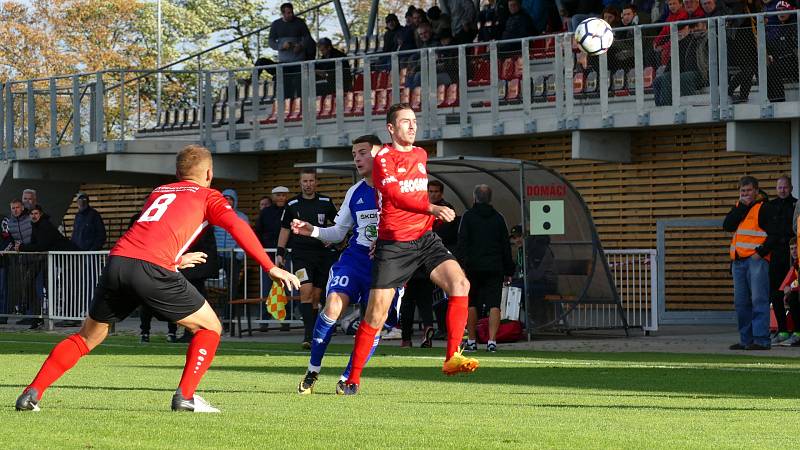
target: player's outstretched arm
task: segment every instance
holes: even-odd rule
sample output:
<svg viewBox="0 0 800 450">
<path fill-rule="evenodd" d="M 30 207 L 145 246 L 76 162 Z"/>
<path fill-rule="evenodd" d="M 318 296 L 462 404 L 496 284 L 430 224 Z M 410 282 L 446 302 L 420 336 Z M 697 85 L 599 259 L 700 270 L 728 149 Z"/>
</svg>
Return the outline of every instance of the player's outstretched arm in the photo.
<svg viewBox="0 0 800 450">
<path fill-rule="evenodd" d="M 273 281 L 281 282 L 284 287 L 290 290 L 299 290 L 300 286 L 300 282 L 298 278 L 293 274 L 284 270 L 277 266 L 273 266 L 273 268 L 269 270 L 268 274 Z"/>
</svg>

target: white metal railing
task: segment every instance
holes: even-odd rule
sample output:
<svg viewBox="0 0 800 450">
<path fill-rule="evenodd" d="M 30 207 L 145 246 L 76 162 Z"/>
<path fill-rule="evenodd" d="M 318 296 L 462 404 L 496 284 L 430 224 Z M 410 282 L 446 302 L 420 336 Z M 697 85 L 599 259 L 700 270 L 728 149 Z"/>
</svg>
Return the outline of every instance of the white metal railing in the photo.
<svg viewBox="0 0 800 450">
<path fill-rule="evenodd" d="M 622 308 L 629 326 L 634 327 L 640 327 L 646 332 L 658 330 L 657 283 L 657 251 L 653 249 L 621 249 L 617 250 L 604 250 L 618 292 Z M 620 320 L 618 315 L 610 315 L 618 321 Z"/>
<path fill-rule="evenodd" d="M 48 269 L 47 307 L 49 322 L 48 326 L 52 329 L 54 320 L 83 320 L 86 316 L 99 278 L 108 256 L 109 251 L 54 251 L 48 253 L 47 271 Z"/>
</svg>

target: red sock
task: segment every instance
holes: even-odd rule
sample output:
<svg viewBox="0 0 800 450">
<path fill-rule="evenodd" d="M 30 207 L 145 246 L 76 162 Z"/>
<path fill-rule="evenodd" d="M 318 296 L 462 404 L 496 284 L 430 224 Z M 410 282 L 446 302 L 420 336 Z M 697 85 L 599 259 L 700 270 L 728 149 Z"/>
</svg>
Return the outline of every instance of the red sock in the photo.
<svg viewBox="0 0 800 450">
<path fill-rule="evenodd" d="M 448 299 L 448 304 L 446 316 L 447 338 L 446 360 L 450 359 L 452 355 L 456 352 L 461 343 L 466 325 L 468 314 L 468 296 L 450 296 Z"/>
<path fill-rule="evenodd" d="M 360 384 L 360 376 L 362 372 L 370 353 L 375 337 L 379 330 L 368 325 L 366 321 L 362 320 L 356 333 L 354 347 L 352 357 L 352 365 L 350 374 L 346 383 L 351 383 Z"/>
<path fill-rule="evenodd" d="M 194 333 L 193 338 L 188 347 L 186 357 L 186 362 L 180 382 L 179 387 L 184 398 L 188 399 L 192 398 L 200 381 L 212 362 L 220 340 L 220 335 L 213 331 L 202 329 Z"/>
<path fill-rule="evenodd" d="M 43 364 L 37 375 L 29 387 L 37 390 L 39 396 L 38 401 L 46 389 L 66 372 L 74 366 L 81 357 L 89 353 L 89 350 L 83 338 L 77 334 L 73 334 L 68 337 L 55 346 Z"/>
</svg>

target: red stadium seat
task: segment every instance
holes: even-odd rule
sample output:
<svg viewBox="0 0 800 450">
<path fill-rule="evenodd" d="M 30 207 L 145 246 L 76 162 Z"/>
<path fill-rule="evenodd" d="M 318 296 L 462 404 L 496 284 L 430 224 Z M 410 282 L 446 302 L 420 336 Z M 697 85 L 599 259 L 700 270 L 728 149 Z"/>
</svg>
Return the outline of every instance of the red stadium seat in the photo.
<svg viewBox="0 0 800 450">
<path fill-rule="evenodd" d="M 482 57 L 478 58 L 474 58 L 472 62 L 472 78 L 468 82 L 468 86 L 472 87 L 479 86 L 485 86 L 490 84 L 490 66 L 488 58 Z"/>
<path fill-rule="evenodd" d="M 316 116 L 317 119 L 321 118 L 322 110 L 323 97 L 321 96 L 317 96 L 315 100 Z"/>
<path fill-rule="evenodd" d="M 413 110 L 417 112 L 421 111 L 421 87 L 416 87 L 412 89 L 411 95 L 410 104 Z"/>
<path fill-rule="evenodd" d="M 437 96 L 436 103 L 438 107 L 442 107 L 443 106 L 445 101 L 446 85 L 442 84 L 438 84 L 440 85 L 437 85 Z"/>
<path fill-rule="evenodd" d="M 388 111 L 389 102 L 391 98 L 391 89 L 383 89 L 375 91 L 375 101 L 373 105 L 373 110 L 374 114 L 384 114 Z"/>
<path fill-rule="evenodd" d="M 362 116 L 364 112 L 364 95 L 362 91 L 358 91 L 353 93 L 353 102 L 351 110 L 347 113 L 345 113 L 345 117 Z"/>
<path fill-rule="evenodd" d="M 448 86 L 446 91 L 444 105 L 442 106 L 449 107 L 454 107 L 459 106 L 459 87 L 457 83 L 453 83 Z"/>
<path fill-rule="evenodd" d="M 520 84 L 521 80 L 519 78 L 515 78 L 508 81 L 507 90 L 506 94 L 505 99 L 508 103 L 517 103 L 521 101 L 520 94 Z"/>
<path fill-rule="evenodd" d="M 346 117 L 351 115 L 353 109 L 354 103 L 354 92 L 350 91 L 344 93 L 343 108 L 343 112 Z"/>
<path fill-rule="evenodd" d="M 652 91 L 654 79 L 654 71 L 653 67 L 645 67 L 643 74 L 643 87 L 646 92 Z"/>
<path fill-rule="evenodd" d="M 371 87 L 376 90 L 381 89 L 388 89 L 390 85 L 390 73 L 386 71 L 380 71 L 376 81 L 376 83 Z"/>
<path fill-rule="evenodd" d="M 332 95 L 327 95 L 323 97 L 322 103 L 322 107 L 318 118 L 323 119 L 332 118 L 335 114 L 335 95 L 331 94 Z"/>
<path fill-rule="evenodd" d="M 293 122 L 302 120 L 302 98 L 298 98 L 291 99 L 291 113 L 287 116 L 286 121 Z"/>
<path fill-rule="evenodd" d="M 410 103 L 411 89 L 406 87 L 403 87 L 400 92 L 400 102 L 403 103 Z"/>
<path fill-rule="evenodd" d="M 363 74 L 360 73 L 355 75 L 353 83 L 353 91 L 363 91 L 364 87 L 362 86 L 364 85 L 363 81 Z"/>
</svg>

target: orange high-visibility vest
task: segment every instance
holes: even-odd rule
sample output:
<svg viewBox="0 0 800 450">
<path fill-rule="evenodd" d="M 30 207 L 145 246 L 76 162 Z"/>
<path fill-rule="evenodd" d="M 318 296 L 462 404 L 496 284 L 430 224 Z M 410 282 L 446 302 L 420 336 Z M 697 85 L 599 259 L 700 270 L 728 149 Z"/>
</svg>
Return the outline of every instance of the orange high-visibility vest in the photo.
<svg viewBox="0 0 800 450">
<path fill-rule="evenodd" d="M 736 260 L 737 256 L 741 259 L 750 257 L 756 253 L 756 248 L 764 244 L 768 234 L 759 226 L 758 222 L 759 212 L 764 202 L 759 202 L 750 208 L 749 212 L 739 225 L 733 236 L 730 246 L 730 255 L 731 259 Z M 771 255 L 767 255 L 764 259 L 769 260 Z"/>
</svg>

